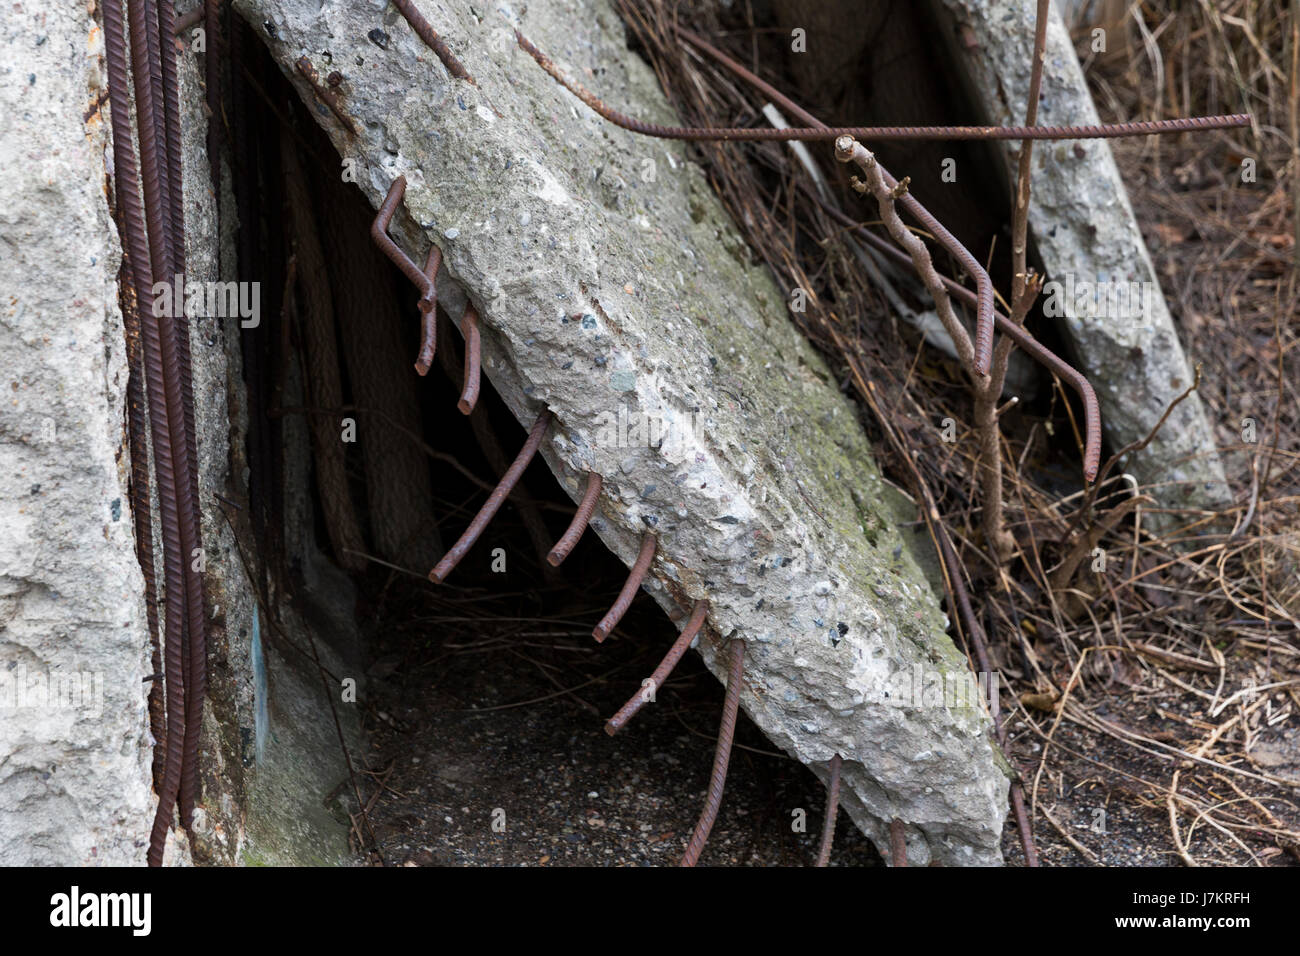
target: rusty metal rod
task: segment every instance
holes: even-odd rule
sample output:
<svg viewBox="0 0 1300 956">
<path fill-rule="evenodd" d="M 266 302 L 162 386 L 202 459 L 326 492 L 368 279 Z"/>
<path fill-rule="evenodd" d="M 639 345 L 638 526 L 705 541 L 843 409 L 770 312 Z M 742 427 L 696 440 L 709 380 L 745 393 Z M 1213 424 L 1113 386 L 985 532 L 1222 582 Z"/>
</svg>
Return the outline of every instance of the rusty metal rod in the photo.
<svg viewBox="0 0 1300 956">
<path fill-rule="evenodd" d="M 194 568 L 195 551 L 201 548 L 201 519 L 199 508 L 197 433 L 194 412 L 189 320 L 183 307 L 171 316 L 175 339 L 176 369 L 173 376 L 179 390 L 183 424 L 176 442 L 176 453 L 184 456 L 184 464 L 177 469 L 177 480 L 187 482 L 179 488 L 178 516 L 180 521 L 183 553 L 188 556 L 184 563 L 187 616 L 185 655 L 185 697 L 186 717 L 179 802 L 180 820 L 188 830 L 192 825 L 193 813 L 199 794 L 199 759 L 203 701 L 206 691 L 206 617 L 201 573 Z M 179 108 L 179 88 L 174 7 L 171 0 L 161 0 L 157 6 L 157 27 L 162 97 L 154 106 L 161 109 L 164 154 L 162 162 L 167 184 L 165 193 L 167 225 L 166 239 L 170 268 L 167 280 L 178 285 L 184 302 L 186 263 L 181 132 Z"/>
<path fill-rule="evenodd" d="M 905 833 L 903 821 L 896 817 L 891 821 L 890 830 L 891 864 L 896 867 L 908 867 L 906 852 Z"/>
<path fill-rule="evenodd" d="M 1249 125 L 1249 114 L 1241 114 L 1099 125 L 1014 127 L 952 126 L 825 127 L 814 125 L 802 128 L 736 127 L 671 127 L 641 121 L 613 109 L 579 84 L 566 77 L 545 54 L 516 30 L 517 42 L 552 78 L 605 119 L 632 132 L 658 138 L 698 141 L 705 140 L 740 141 L 831 141 L 843 135 L 876 140 L 971 140 L 1036 139 L 1053 140 L 1110 138 L 1243 127 Z"/>
<path fill-rule="evenodd" d="M 416 372 L 422 377 L 427 374 L 436 355 L 437 333 L 437 312 L 436 308 L 422 311 L 422 336 L 420 349 L 415 364 Z M 423 272 L 430 284 L 432 298 L 436 303 L 436 277 L 442 261 L 442 253 L 440 248 L 434 244 L 429 251 Z"/>
<path fill-rule="evenodd" d="M 304 55 L 297 60 L 295 65 L 300 74 L 307 80 L 316 95 L 331 111 L 345 128 L 353 135 L 358 135 L 358 130 L 353 119 L 344 109 L 334 91 L 326 87 L 321 81 L 316 69 L 308 56 Z"/>
<path fill-rule="evenodd" d="M 421 312 L 427 313 L 436 309 L 436 290 L 433 281 L 405 253 L 387 233 L 396 210 L 402 201 L 407 183 L 404 175 L 399 175 L 393 182 L 371 226 L 371 238 L 386 255 L 422 293 L 418 305 Z"/>
<path fill-rule="evenodd" d="M 176 480 L 162 352 L 160 319 L 152 308 L 152 289 L 155 273 L 166 268 L 161 243 L 162 228 L 157 161 L 157 128 L 154 124 L 148 50 L 149 17 L 142 0 L 129 0 L 128 11 L 131 20 L 129 58 L 121 0 L 106 0 L 103 8 L 116 174 L 115 199 L 121 204 L 132 276 L 140 309 L 145 372 L 150 402 L 150 425 L 157 482 L 164 561 L 164 658 L 167 720 L 163 777 L 146 857 L 150 866 L 160 865 L 180 786 L 185 715 L 182 640 L 186 611 Z M 142 211 L 130 123 L 128 58 L 134 78 L 139 122 L 141 162 L 146 200 Z"/>
<path fill-rule="evenodd" d="M 680 634 L 655 670 L 642 686 L 605 725 L 605 732 L 612 737 L 650 700 L 664 684 L 699 632 L 707 616 L 709 606 L 707 600 L 699 600 L 695 604 L 691 615 Z"/>
<path fill-rule="evenodd" d="M 1089 482 L 1094 481 L 1099 468 L 1102 437 L 1100 410 L 1096 393 L 1085 376 L 1039 342 L 1026 329 L 994 309 L 993 317 L 997 329 L 1010 338 L 1029 355 L 1042 365 L 1062 378 L 1076 391 L 1084 404 L 1085 436 L 1083 467 L 1085 479 Z M 822 209 L 835 220 L 855 231 L 875 248 L 905 265 L 911 266 L 911 260 L 905 252 L 889 241 L 871 232 L 850 217 L 825 203 L 820 203 Z M 947 276 L 940 275 L 940 279 L 948 291 L 973 306 L 978 306 L 979 300 L 976 293 Z"/>
<path fill-rule="evenodd" d="M 621 591 L 608 612 L 594 628 L 593 635 L 598 642 L 603 642 L 617 625 L 631 605 L 655 555 L 657 540 L 655 536 L 647 533 L 642 539 L 638 556 Z"/>
<path fill-rule="evenodd" d="M 977 306 L 976 339 L 974 346 L 976 371 L 982 375 L 988 374 L 992 356 L 994 293 L 992 281 L 977 259 L 906 189 L 900 190 L 898 183 L 885 167 L 877 161 L 878 166 L 886 182 L 897 195 L 897 199 L 962 265 L 977 283 Z M 687 40 L 707 52 L 743 80 L 753 86 L 779 106 L 811 128 L 825 131 L 831 129 L 781 92 L 736 61 L 689 31 L 681 31 Z"/>
<path fill-rule="evenodd" d="M 415 7 L 411 0 L 392 0 L 394 5 L 419 37 L 438 57 L 448 71 L 455 77 L 477 86 L 476 81 L 450 50 L 431 25 Z"/>
<path fill-rule="evenodd" d="M 736 638 L 727 645 L 730 656 L 728 678 L 714 761 L 705 806 L 680 863 L 681 867 L 694 867 L 697 863 L 717 817 L 723 796 L 738 714 L 740 690 L 743 680 L 744 658 L 744 642 Z"/>
<path fill-rule="evenodd" d="M 1013 810 L 1021 838 L 1021 843 L 1027 867 L 1037 868 L 1040 864 L 1039 859 L 1032 835 L 1032 824 L 1026 809 L 1023 790 L 1019 780 L 1015 780 L 1011 783 L 1010 792 Z"/>
<path fill-rule="evenodd" d="M 154 220 L 150 218 L 149 193 L 145 194 L 146 220 L 149 224 L 151 251 L 156 240 L 160 244 L 164 265 L 161 274 L 155 265 L 154 281 L 171 283 L 173 279 L 173 250 L 171 238 L 172 229 L 170 191 L 170 166 L 167 160 L 167 145 L 164 114 L 164 94 L 157 0 L 144 0 L 143 21 L 138 27 L 144 34 L 144 51 L 147 59 L 140 64 L 141 69 L 145 70 L 150 90 L 150 97 L 143 105 L 148 108 L 143 112 L 138 111 L 142 103 L 137 102 L 137 123 L 141 128 L 141 166 L 143 172 L 149 164 L 157 166 L 157 196 L 160 203 L 161 222 L 156 239 L 154 235 Z M 144 146 L 143 128 L 146 117 L 150 117 L 155 147 L 151 149 L 148 164 L 143 154 Z M 132 44 L 137 26 L 132 19 L 130 24 Z M 128 17 L 134 16 L 128 4 Z"/>
<path fill-rule="evenodd" d="M 841 755 L 835 754 L 829 764 L 829 774 L 827 805 L 816 867 L 828 867 L 833 842 L 838 810 L 842 760 Z"/>
<path fill-rule="evenodd" d="M 552 566 L 557 567 L 564 561 L 578 542 L 584 532 L 593 513 L 599 497 L 603 482 L 602 477 L 594 472 L 588 472 L 585 491 L 569 527 L 548 554 L 547 559 Z"/>
<path fill-rule="evenodd" d="M 431 580 L 441 583 L 471 548 L 511 492 L 539 448 L 552 418 L 551 410 L 545 409 L 538 416 L 523 447 L 516 458 L 480 510 L 457 542 L 444 556 L 429 574 Z"/>
<path fill-rule="evenodd" d="M 478 314 L 472 303 L 467 303 L 461 322 L 461 331 L 465 340 L 463 389 L 457 408 L 465 415 L 471 414 L 477 402 L 480 385 L 481 340 Z"/>
</svg>

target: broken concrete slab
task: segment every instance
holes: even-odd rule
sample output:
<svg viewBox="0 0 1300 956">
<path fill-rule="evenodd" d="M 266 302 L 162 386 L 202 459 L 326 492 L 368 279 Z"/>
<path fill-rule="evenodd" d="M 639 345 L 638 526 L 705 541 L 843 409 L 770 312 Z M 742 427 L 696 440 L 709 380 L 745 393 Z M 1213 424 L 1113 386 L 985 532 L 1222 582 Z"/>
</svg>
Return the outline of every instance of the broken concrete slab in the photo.
<svg viewBox="0 0 1300 956">
<path fill-rule="evenodd" d="M 1077 358 L 1076 366 L 1088 377 L 1097 393 L 1107 436 L 1115 450 L 1149 435 L 1171 403 L 1194 381 L 1111 150 L 1105 139 L 1037 143 L 1033 152 L 1033 177 L 1029 224 L 1032 243 L 1042 261 L 1048 282 L 1042 297 L 1045 313 L 1060 322 Z M 1024 123 L 1035 22 L 1035 5 L 1017 0 L 930 0 L 941 41 L 975 93 L 972 98 L 988 112 L 971 120 L 1002 126 Z M 1151 443 L 1125 466 L 1161 507 L 1216 510 L 1232 502 L 1217 447 L 1200 398 L 1195 393 L 1179 404 Z M 1048 28 L 1038 121 L 1040 125 L 1092 125 L 1100 122 L 1066 26 L 1054 4 Z M 1019 141 L 999 143 L 1009 183 L 1014 181 Z M 1156 527 L 1165 519 L 1158 511 L 1149 516 Z"/>
<path fill-rule="evenodd" d="M 718 652 L 730 638 L 746 640 L 748 665 L 741 704 L 773 742 L 820 773 L 835 753 L 843 754 L 844 803 L 855 821 L 883 849 L 893 816 L 907 822 L 912 862 L 996 864 L 1009 781 L 989 739 L 989 718 L 975 697 L 944 699 L 943 689 L 968 683 L 967 665 L 945 634 L 946 622 L 897 531 L 855 410 L 785 313 L 785 297 L 765 270 L 753 266 L 743 242 L 681 144 L 641 139 L 608 125 L 557 88 L 514 43 L 519 28 L 576 76 L 599 70 L 601 92 L 650 121 L 675 121 L 649 69 L 626 50 L 621 23 L 604 0 L 580 0 L 557 9 L 500 6 L 480 13 L 463 0 L 419 4 L 478 84 L 454 80 L 392 7 L 378 3 L 242 0 L 234 6 L 257 30 L 376 208 L 398 174 L 410 182 L 392 233 L 417 261 L 435 241 L 446 254 L 439 295 L 455 318 L 469 295 L 483 318 L 484 372 L 525 427 L 545 408 L 556 416 L 541 455 L 576 499 L 590 470 L 605 476 L 605 492 L 591 528 L 628 565 L 647 531 L 661 542 L 647 587 L 665 609 L 680 617 L 698 599 L 710 600 L 710 630 L 696 642 L 707 664 L 720 676 Z M 293 66 L 303 54 L 342 76 L 340 99 L 359 134 L 348 133 Z"/>
</svg>

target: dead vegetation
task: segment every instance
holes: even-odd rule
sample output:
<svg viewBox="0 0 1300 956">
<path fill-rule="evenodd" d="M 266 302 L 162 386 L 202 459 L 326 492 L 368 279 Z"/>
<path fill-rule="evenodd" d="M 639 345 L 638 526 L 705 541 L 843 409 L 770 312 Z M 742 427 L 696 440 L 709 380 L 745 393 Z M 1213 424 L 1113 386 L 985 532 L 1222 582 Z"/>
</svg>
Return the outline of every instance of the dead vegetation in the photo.
<svg viewBox="0 0 1300 956">
<path fill-rule="evenodd" d="M 896 319 L 896 302 L 928 309 L 924 287 L 874 254 L 845 214 L 866 231 L 882 231 L 825 148 L 810 143 L 811 162 L 785 144 L 698 144 L 700 158 L 756 258 L 767 263 L 785 289 L 805 289 L 809 307 L 792 315 L 860 401 L 885 474 L 912 498 L 938 549 L 952 543 L 974 602 L 973 617 L 954 613 L 954 636 L 975 662 L 981 629 L 987 633 L 990 665 L 1001 673 L 1008 754 L 1021 776 L 1043 862 L 1050 864 L 1278 864 L 1300 860 L 1300 535 L 1296 519 L 1300 424 L 1286 357 L 1297 335 L 1298 45 L 1300 14 L 1291 3 L 1107 4 L 1075 29 L 1081 55 L 1105 122 L 1250 111 L 1251 129 L 1117 142 L 1113 145 L 1190 359 L 1200 367 L 1197 387 L 1213 422 L 1237 504 L 1224 514 L 1165 513 L 1172 530 L 1156 535 L 1148 519 L 1151 500 L 1124 471 L 1125 448 L 1116 450 L 1090 489 L 1078 480 L 1081 416 L 1061 381 L 1002 417 L 1003 509 L 1016 549 L 1006 563 L 990 549 L 975 487 L 980 443 L 974 432 L 943 442 L 936 422 L 973 422 L 976 411 L 959 369 Z M 692 29 L 785 92 L 796 88 L 777 58 L 757 55 L 768 32 L 743 3 L 723 22 L 666 2 L 617 2 L 629 31 L 687 125 L 765 125 L 764 100 L 677 32 Z M 953 263 L 932 245 L 939 270 L 960 279 Z M 1093 52 L 1095 27 L 1106 29 L 1107 52 Z M 1002 295 L 1014 297 L 1006 276 L 993 275 Z M 1041 336 L 1044 321 L 1030 312 L 1028 326 Z M 1243 160 L 1254 160 L 1254 181 L 1242 176 Z M 949 607 L 962 598 L 948 578 Z"/>
</svg>

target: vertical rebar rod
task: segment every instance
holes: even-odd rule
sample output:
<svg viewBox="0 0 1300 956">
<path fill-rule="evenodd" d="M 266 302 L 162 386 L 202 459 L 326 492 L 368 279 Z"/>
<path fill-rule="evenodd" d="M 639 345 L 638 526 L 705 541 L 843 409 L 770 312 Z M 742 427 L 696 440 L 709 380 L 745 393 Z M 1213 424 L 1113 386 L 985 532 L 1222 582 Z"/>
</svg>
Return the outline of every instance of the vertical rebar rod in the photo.
<svg viewBox="0 0 1300 956">
<path fill-rule="evenodd" d="M 896 817 L 891 821 L 890 831 L 891 862 L 894 867 L 908 867 L 907 861 L 905 835 L 905 828 L 902 820 Z"/>
<path fill-rule="evenodd" d="M 436 308 L 422 310 L 422 340 L 415 367 L 418 374 L 423 377 L 427 374 L 436 355 L 437 333 L 437 312 Z M 441 248 L 435 245 L 430 248 L 423 271 L 430 284 L 433 300 L 436 304 L 436 279 L 442 260 Z"/>
<path fill-rule="evenodd" d="M 735 638 L 727 645 L 730 656 L 727 685 L 714 760 L 705 806 L 679 865 L 692 868 L 696 865 L 716 820 L 723 796 L 738 714 L 740 690 L 743 680 L 744 658 L 744 641 Z"/>
<path fill-rule="evenodd" d="M 832 848 L 838 810 L 842 760 L 841 755 L 835 754 L 829 764 L 829 780 L 827 788 L 827 805 L 816 867 L 828 867 Z"/>
<path fill-rule="evenodd" d="M 462 393 L 458 403 L 458 409 L 465 415 L 471 414 L 477 402 L 480 388 L 480 375 L 481 343 L 478 314 L 472 303 L 467 303 L 461 322 L 461 331 L 465 340 L 464 365 L 464 380 Z"/>
</svg>

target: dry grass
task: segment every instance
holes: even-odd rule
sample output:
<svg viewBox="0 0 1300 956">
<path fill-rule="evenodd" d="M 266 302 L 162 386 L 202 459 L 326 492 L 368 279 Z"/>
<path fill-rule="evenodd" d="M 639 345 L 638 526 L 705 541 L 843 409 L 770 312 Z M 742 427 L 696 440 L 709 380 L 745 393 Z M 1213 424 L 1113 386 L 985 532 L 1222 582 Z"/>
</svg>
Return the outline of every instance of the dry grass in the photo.
<svg viewBox="0 0 1300 956">
<path fill-rule="evenodd" d="M 904 277 L 864 267 L 864 249 L 816 202 L 817 178 L 784 144 L 699 145 L 701 160 L 738 226 L 784 288 L 808 291 L 808 311 L 791 314 L 859 397 L 884 473 L 917 501 L 933 500 L 959 555 L 1004 683 L 1009 755 L 1023 777 L 1043 860 L 1048 864 L 1279 864 L 1300 856 L 1300 533 L 1296 515 L 1300 494 L 1300 408 L 1286 356 L 1297 341 L 1297 143 L 1296 4 L 1239 0 L 1227 3 L 1100 4 L 1109 52 L 1089 54 L 1091 22 L 1079 25 L 1080 50 L 1104 120 L 1150 119 L 1248 110 L 1254 124 L 1232 134 L 1115 143 L 1115 151 L 1190 359 L 1201 366 L 1199 392 L 1213 421 L 1237 502 L 1217 523 L 1201 512 L 1176 515 L 1182 527 L 1157 538 L 1142 519 L 1149 500 L 1114 468 L 1093 499 L 1055 458 L 1079 444 L 1077 415 L 1059 381 L 1037 412 L 1020 411 L 1003 440 L 1007 518 L 1020 553 L 1005 567 L 988 557 L 971 495 L 976 441 L 944 443 L 932 423 L 972 421 L 970 396 L 956 366 L 929 350 L 894 318 L 891 300 L 929 307 Z M 661 1 L 616 3 L 687 125 L 763 125 L 762 100 L 673 34 L 675 18 L 749 65 L 753 23 L 715 23 Z M 866 216 L 829 156 L 813 150 L 817 171 L 830 185 L 824 200 L 857 218 Z M 1107 551 L 1108 573 L 1092 573 L 1091 552 L 1098 545 Z M 1243 158 L 1256 160 L 1257 182 L 1242 183 Z M 1255 419 L 1255 442 L 1243 440 L 1241 421 Z"/>
</svg>

